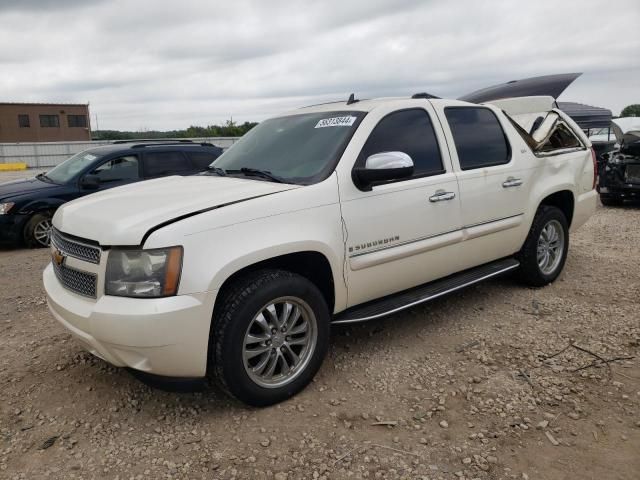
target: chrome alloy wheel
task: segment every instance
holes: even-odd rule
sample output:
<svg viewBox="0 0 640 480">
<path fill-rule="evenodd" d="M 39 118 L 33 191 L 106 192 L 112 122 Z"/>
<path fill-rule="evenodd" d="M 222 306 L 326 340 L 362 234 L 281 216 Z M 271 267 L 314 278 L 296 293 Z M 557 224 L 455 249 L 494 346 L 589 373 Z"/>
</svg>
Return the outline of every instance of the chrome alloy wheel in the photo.
<svg viewBox="0 0 640 480">
<path fill-rule="evenodd" d="M 314 352 L 317 341 L 317 324 L 315 315 L 307 303 L 297 297 L 283 297 L 271 301 L 258 311 L 246 330 L 243 349 L 243 358 L 245 370 L 253 382 L 262 387 L 269 388 L 281 387 L 293 381 L 307 366 Z"/>
<path fill-rule="evenodd" d="M 543 228 L 540 234 L 537 245 L 537 261 L 541 272 L 546 275 L 552 274 L 557 268 L 561 262 L 564 251 L 564 231 L 561 224 L 556 220 L 550 220 Z"/>
<path fill-rule="evenodd" d="M 33 232 L 33 237 L 38 244 L 45 247 L 49 246 L 50 242 L 52 226 L 52 222 L 50 218 L 46 218 L 41 221 L 35 225 Z"/>
</svg>

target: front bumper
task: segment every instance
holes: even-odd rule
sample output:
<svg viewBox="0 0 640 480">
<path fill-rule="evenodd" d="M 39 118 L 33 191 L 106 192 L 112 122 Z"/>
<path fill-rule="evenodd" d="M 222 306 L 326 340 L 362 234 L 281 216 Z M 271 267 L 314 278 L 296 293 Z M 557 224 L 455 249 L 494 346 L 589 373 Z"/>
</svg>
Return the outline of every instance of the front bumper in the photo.
<svg viewBox="0 0 640 480">
<path fill-rule="evenodd" d="M 29 216 L 21 215 L 5 214 L 7 215 L 0 215 L 0 243 L 5 244 L 18 244 L 22 239 L 24 227 Z"/>
<path fill-rule="evenodd" d="M 64 288 L 57 279 L 50 263 L 42 274 L 49 308 L 55 318 L 91 353 L 116 366 L 127 367 L 150 374 L 171 377 L 204 377 L 206 373 L 209 332 L 216 292 L 208 292 L 155 299 L 137 299 L 103 295 L 96 300 L 83 297 Z"/>
</svg>

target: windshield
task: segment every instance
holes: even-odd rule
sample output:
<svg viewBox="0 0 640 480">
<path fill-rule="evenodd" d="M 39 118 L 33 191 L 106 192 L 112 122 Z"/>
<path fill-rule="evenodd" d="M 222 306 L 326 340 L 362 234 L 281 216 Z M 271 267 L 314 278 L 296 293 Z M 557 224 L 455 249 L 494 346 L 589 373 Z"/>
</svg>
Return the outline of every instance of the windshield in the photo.
<svg viewBox="0 0 640 480">
<path fill-rule="evenodd" d="M 69 181 L 78 173 L 93 163 L 99 156 L 86 152 L 81 152 L 71 157 L 62 163 L 46 173 L 46 178 L 56 183 L 63 184 Z"/>
<path fill-rule="evenodd" d="M 327 177 L 334 169 L 337 161 L 365 113 L 349 111 L 320 112 L 275 118 L 264 121 L 255 127 L 215 161 L 212 165 L 225 170 L 232 174 L 243 169 L 254 169 L 266 171 L 290 183 L 310 184 L 320 181 Z"/>
</svg>

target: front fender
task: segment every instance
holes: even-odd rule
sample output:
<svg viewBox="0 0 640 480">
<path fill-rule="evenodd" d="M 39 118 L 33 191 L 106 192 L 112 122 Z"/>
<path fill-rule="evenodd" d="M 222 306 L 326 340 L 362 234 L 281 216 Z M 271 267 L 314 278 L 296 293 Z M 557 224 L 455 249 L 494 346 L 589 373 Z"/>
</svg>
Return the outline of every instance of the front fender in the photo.
<svg viewBox="0 0 640 480">
<path fill-rule="evenodd" d="M 345 308 L 347 299 L 345 281 L 343 276 L 344 250 L 339 206 L 334 204 L 262 219 L 236 224 L 229 227 L 190 236 L 185 239 L 183 275 L 180 290 L 186 293 L 190 291 L 218 290 L 229 277 L 244 268 L 259 262 L 283 255 L 300 252 L 316 252 L 322 254 L 328 261 L 331 268 L 335 289 L 335 309 L 340 310 Z"/>
<path fill-rule="evenodd" d="M 46 210 L 49 210 L 53 212 L 59 207 L 67 201 L 57 198 L 42 198 L 27 202 L 27 203 L 22 205 L 19 212 L 21 214 L 30 214 Z"/>
</svg>

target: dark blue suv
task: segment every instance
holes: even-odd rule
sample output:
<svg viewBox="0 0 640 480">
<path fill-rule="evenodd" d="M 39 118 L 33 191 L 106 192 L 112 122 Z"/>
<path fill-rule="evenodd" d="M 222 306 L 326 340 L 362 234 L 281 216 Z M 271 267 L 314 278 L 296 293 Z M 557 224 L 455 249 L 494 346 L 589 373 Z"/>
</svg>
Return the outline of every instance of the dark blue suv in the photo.
<svg viewBox="0 0 640 480">
<path fill-rule="evenodd" d="M 203 171 L 222 153 L 222 149 L 209 143 L 197 143 L 189 141 L 174 141 L 124 142 L 118 141 L 111 144 L 90 149 L 75 155 L 46 173 L 42 173 L 32 178 L 0 184 L 0 243 L 24 243 L 31 247 L 43 247 L 48 245 L 50 239 L 51 219 L 56 209 L 65 202 L 102 190 L 138 181 L 171 175 L 189 175 Z"/>
</svg>

